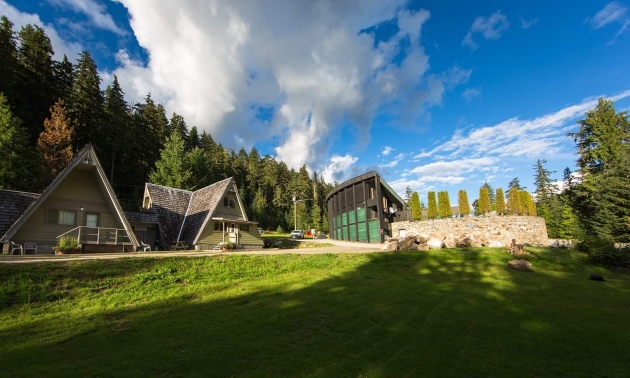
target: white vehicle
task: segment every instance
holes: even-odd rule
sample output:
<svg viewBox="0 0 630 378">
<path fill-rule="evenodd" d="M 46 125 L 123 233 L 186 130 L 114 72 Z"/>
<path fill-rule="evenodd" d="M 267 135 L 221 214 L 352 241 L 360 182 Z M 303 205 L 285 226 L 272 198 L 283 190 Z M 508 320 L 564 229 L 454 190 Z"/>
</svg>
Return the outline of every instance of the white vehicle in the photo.
<svg viewBox="0 0 630 378">
<path fill-rule="evenodd" d="M 258 231 L 261 236 L 263 233 L 263 228 L 259 227 L 258 226 Z"/>
<path fill-rule="evenodd" d="M 290 234 L 290 239 L 303 239 L 304 237 L 304 231 L 302 230 L 293 230 Z"/>
</svg>

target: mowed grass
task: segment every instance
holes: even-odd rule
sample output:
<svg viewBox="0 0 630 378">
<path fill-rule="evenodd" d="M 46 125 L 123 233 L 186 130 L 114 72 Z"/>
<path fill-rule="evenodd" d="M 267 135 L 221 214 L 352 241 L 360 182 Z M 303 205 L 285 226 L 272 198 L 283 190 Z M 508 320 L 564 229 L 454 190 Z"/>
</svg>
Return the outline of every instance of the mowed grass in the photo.
<svg viewBox="0 0 630 378">
<path fill-rule="evenodd" d="M 486 377 L 627 377 L 630 371 L 630 274 L 590 265 L 582 254 L 568 250 L 531 249 L 535 273 L 519 272 L 506 267 L 510 256 L 501 250 L 466 249 L 419 252 L 300 256 L 296 255 L 134 259 L 12 265 L 0 265 L 0 375 L 10 377 L 75 376 L 89 377 L 132 376 L 178 377 L 239 376 L 372 377 L 391 376 Z M 590 273 L 604 274 L 606 283 L 587 280 Z"/>
</svg>

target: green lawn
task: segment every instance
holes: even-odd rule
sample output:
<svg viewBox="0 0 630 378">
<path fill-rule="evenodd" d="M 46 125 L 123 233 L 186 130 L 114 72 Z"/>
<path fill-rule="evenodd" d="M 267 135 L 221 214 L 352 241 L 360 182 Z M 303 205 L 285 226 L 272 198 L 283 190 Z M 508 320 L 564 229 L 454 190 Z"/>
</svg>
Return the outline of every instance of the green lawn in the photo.
<svg viewBox="0 0 630 378">
<path fill-rule="evenodd" d="M 531 249 L 535 273 L 512 271 L 506 264 L 510 256 L 500 250 L 469 250 L 304 256 L 292 255 L 106 260 L 14 265 L 0 265 L 0 375 L 10 377 L 75 376 L 150 376 L 154 377 L 261 376 L 374 377 L 387 376 L 488 377 L 627 377 L 630 371 L 630 274 L 591 266 L 580 253 L 567 250 Z M 590 273 L 604 274 L 606 282 L 588 281 Z"/>
</svg>

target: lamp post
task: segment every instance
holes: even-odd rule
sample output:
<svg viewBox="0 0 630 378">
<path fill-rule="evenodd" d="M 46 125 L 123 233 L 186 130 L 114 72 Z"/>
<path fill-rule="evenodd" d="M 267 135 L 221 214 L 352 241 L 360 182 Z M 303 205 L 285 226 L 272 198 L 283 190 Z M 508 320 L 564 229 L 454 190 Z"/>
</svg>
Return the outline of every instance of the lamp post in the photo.
<svg viewBox="0 0 630 378">
<path fill-rule="evenodd" d="M 303 202 L 313 200 L 311 199 L 303 199 L 297 200 L 295 196 L 291 199 L 293 199 L 294 207 L 294 230 L 297 230 L 297 203 L 299 202 Z"/>
</svg>

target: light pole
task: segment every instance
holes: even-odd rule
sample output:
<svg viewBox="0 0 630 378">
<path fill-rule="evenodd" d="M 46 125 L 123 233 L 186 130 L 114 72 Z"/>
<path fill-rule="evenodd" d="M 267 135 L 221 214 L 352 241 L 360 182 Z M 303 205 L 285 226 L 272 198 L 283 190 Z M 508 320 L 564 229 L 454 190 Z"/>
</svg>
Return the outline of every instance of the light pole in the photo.
<svg viewBox="0 0 630 378">
<path fill-rule="evenodd" d="M 311 199 L 303 199 L 297 200 L 295 196 L 291 199 L 293 199 L 294 207 L 294 230 L 297 230 L 297 203 L 299 202 L 303 202 L 313 200 Z"/>
</svg>

